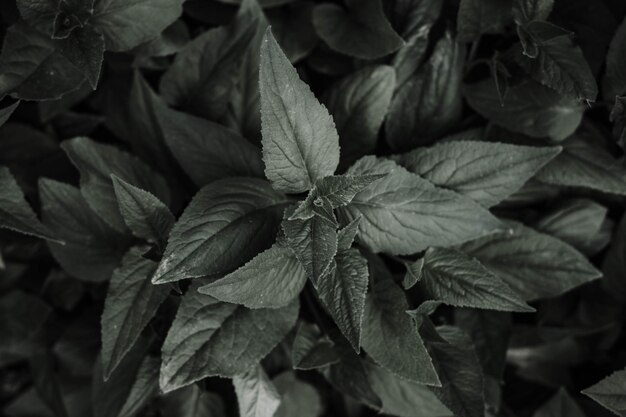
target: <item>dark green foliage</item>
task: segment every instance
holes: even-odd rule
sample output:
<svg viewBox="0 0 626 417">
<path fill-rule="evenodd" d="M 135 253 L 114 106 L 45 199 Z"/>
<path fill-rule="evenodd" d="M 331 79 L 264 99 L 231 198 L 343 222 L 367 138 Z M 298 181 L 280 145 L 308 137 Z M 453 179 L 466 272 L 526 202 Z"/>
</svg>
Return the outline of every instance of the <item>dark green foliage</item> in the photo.
<svg viewBox="0 0 626 417">
<path fill-rule="evenodd" d="M 0 414 L 12 417 L 366 417 L 600 417 L 626 414 L 626 6 L 617 0 L 0 0 Z"/>
</svg>

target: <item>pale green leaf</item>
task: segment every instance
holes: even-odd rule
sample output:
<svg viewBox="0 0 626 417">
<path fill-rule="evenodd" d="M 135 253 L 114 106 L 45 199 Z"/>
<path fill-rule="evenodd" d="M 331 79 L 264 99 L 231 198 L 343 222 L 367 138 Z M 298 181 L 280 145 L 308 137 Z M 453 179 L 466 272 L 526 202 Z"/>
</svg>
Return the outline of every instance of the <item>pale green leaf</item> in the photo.
<svg viewBox="0 0 626 417">
<path fill-rule="evenodd" d="M 233 377 L 233 383 L 237 397 L 240 417 L 273 417 L 281 402 L 281 398 L 276 389 L 261 366 L 262 365 L 256 365 L 246 372 Z"/>
<path fill-rule="evenodd" d="M 603 406 L 612 411 L 616 414 L 622 417 L 626 416 L 626 370 L 620 370 L 608 376 L 592 386 L 585 389 L 581 392 L 588 396 Z"/>
</svg>

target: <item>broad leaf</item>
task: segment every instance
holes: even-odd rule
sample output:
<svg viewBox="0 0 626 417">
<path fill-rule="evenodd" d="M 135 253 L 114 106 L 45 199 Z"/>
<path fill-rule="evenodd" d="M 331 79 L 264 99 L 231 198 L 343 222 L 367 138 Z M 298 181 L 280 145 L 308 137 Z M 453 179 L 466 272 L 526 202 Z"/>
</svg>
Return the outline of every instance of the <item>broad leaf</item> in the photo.
<svg viewBox="0 0 626 417">
<path fill-rule="evenodd" d="M 330 269 L 337 250 L 338 239 L 337 234 L 337 223 L 320 216 L 316 215 L 306 220 L 296 219 L 292 220 L 286 219 L 283 220 L 282 227 L 288 246 L 293 252 L 312 281 L 316 285 L 323 276 L 328 273 Z M 285 217 L 290 213 L 287 210 Z"/>
<path fill-rule="evenodd" d="M 160 91 L 167 103 L 175 107 L 179 107 L 191 113 L 208 119 L 215 120 L 223 116 L 226 112 L 230 92 L 234 85 L 240 64 L 245 50 L 253 39 L 256 29 L 256 21 L 251 11 L 251 0 L 247 0 L 242 3 L 239 12 L 229 25 L 212 29 L 195 38 L 178 53 L 173 63 L 164 74 L 160 82 Z"/>
<path fill-rule="evenodd" d="M 39 184 L 39 190 L 42 203 L 42 221 L 58 238 L 64 240 L 65 246 L 50 241 L 48 245 L 54 257 L 64 269 L 71 275 L 82 280 L 100 282 L 108 280 L 129 246 L 129 239 L 113 229 L 94 212 L 90 208 L 78 189 L 66 184 L 50 180 L 42 179 Z"/>
<path fill-rule="evenodd" d="M 533 415 L 533 417 L 585 417 L 585 414 L 575 401 L 567 392 L 564 388 L 561 388 L 553 397 L 539 408 Z"/>
<path fill-rule="evenodd" d="M 127 230 L 119 209 L 111 177 L 112 173 L 127 182 L 152 193 L 162 201 L 168 203 L 170 194 L 169 189 L 164 179 L 140 159 L 113 146 L 99 143 L 87 138 L 81 137 L 65 141 L 60 145 L 81 174 L 80 185 L 81 193 L 92 210 L 118 231 L 123 231 Z"/>
<path fill-rule="evenodd" d="M 67 38 L 60 41 L 58 46 L 60 52 L 88 81 L 90 86 L 95 90 L 97 86 L 104 57 L 105 47 L 105 42 L 104 37 L 90 26 L 86 26 L 82 28 L 76 28 Z"/>
<path fill-rule="evenodd" d="M 356 351 L 360 351 L 362 323 L 369 275 L 367 261 L 356 248 L 340 250 L 337 254 L 334 263 L 329 273 L 318 278 L 314 283 L 315 288 L 321 301 L 325 305 L 334 321 Z"/>
<path fill-rule="evenodd" d="M 525 81 L 508 89 L 506 94 L 502 101 L 495 85 L 492 80 L 486 80 L 481 82 L 465 86 L 464 94 L 470 105 L 480 114 L 492 122 L 515 132 L 523 133 L 532 137 L 548 137 L 555 140 L 563 140 L 574 132 L 580 123 L 584 108 L 576 99 L 564 96 L 534 81 Z"/>
<path fill-rule="evenodd" d="M 460 250 L 475 258 L 487 268 L 498 275 L 516 292 L 525 300 L 532 300 L 557 296 L 563 293 L 600 277 L 601 273 L 581 254 L 569 245 L 553 237 L 535 231 L 520 224 L 510 222 L 506 231 L 472 241 L 461 246 Z"/>
<path fill-rule="evenodd" d="M 120 213 L 126 225 L 132 232 L 137 237 L 144 239 L 150 243 L 157 244 L 160 248 L 164 248 L 170 231 L 176 220 L 168 207 L 152 194 L 139 188 L 135 187 L 114 175 L 112 178 Z"/>
<path fill-rule="evenodd" d="M 392 67 L 381 65 L 363 68 L 342 79 L 330 87 L 324 101 L 335 122 L 339 136 L 341 151 L 341 160 L 350 163 L 362 156 L 373 152 L 376 146 L 379 131 L 389 107 L 395 86 L 395 72 Z"/>
<path fill-rule="evenodd" d="M 282 8 L 276 8 L 265 11 L 273 32 L 278 42 L 288 58 L 292 63 L 296 63 L 306 57 L 317 46 L 319 40 L 315 31 L 312 20 L 312 16 L 314 4 L 308 0 L 303 2 L 295 2 Z"/>
<path fill-rule="evenodd" d="M 163 395 L 159 403 L 160 409 L 164 415 L 186 417 L 225 417 L 227 416 L 223 402 L 220 396 L 216 394 L 202 390 L 196 383 Z"/>
<path fill-rule="evenodd" d="M 15 179 L 7 167 L 0 167 L 0 188 L 2 192 L 0 195 L 0 228 L 5 228 L 25 234 L 63 243 L 52 231 L 38 220 L 36 215 L 26 200 L 23 193 Z"/>
<path fill-rule="evenodd" d="M 412 320 L 405 312 L 409 307 L 402 290 L 396 285 L 383 265 L 379 259 L 374 265 L 370 262 L 371 284 L 371 291 L 367 296 L 363 321 L 362 335 L 362 346 L 371 358 L 384 368 L 401 377 L 412 381 L 430 385 L 439 385 L 439 381 L 430 357 Z"/>
<path fill-rule="evenodd" d="M 199 187 L 218 179 L 236 176 L 246 176 L 263 178 L 263 163 L 261 157 L 261 151 L 234 131 L 219 124 L 187 114 L 162 107 L 156 110 L 158 122 L 162 128 L 165 140 L 169 148 L 181 167 Z"/>
<path fill-rule="evenodd" d="M 123 258 L 120 267 L 113 272 L 105 302 L 104 309 L 101 320 L 102 336 L 102 352 L 103 374 L 106 380 L 118 365 L 139 337 L 142 331 L 155 314 L 157 309 L 169 294 L 170 288 L 166 286 L 155 286 L 151 284 L 150 279 L 156 268 L 156 263 L 142 257 L 147 248 L 133 247 Z"/>
<path fill-rule="evenodd" d="M 159 359 L 148 356 L 142 362 L 137 372 L 134 382 L 123 406 L 117 417 L 133 417 L 147 405 L 158 393 Z"/>
<path fill-rule="evenodd" d="M 443 38 L 438 41 L 432 54 L 428 60 L 415 75 L 408 79 L 396 93 L 391 103 L 385 128 L 387 141 L 394 150 L 408 150 L 420 145 L 431 143 L 435 138 L 449 131 L 451 125 L 455 124 L 460 118 L 462 109 L 461 88 L 461 79 L 465 54 L 463 46 L 457 42 L 450 32 L 446 32 Z"/>
<path fill-rule="evenodd" d="M 202 188 L 194 197 L 172 229 L 166 250 L 152 281 L 159 284 L 189 278 L 229 272 L 251 259 L 259 252 L 269 247 L 278 229 L 283 210 L 288 202 L 283 195 L 273 190 L 268 183 L 260 179 L 246 178 L 231 178 L 216 181 Z"/>
<path fill-rule="evenodd" d="M 339 209 L 341 215 L 349 220 L 362 216 L 359 226 L 359 240 L 375 252 L 385 252 L 393 254 L 412 254 L 425 249 L 430 246 L 448 246 L 463 242 L 492 232 L 499 227 L 499 221 L 486 210 L 472 201 L 453 192 L 435 187 L 429 182 L 388 160 L 380 160 L 373 157 L 364 157 L 348 170 L 349 175 L 388 174 L 358 194 L 348 206 Z"/>
<path fill-rule="evenodd" d="M 94 5 L 93 16 L 89 21 L 98 31 L 104 35 L 107 50 L 118 51 L 124 51 L 157 37 L 161 32 L 182 14 L 182 0 L 96 0 Z"/>
<path fill-rule="evenodd" d="M 340 358 L 332 342 L 329 338 L 322 335 L 318 325 L 301 322 L 298 326 L 294 338 L 291 357 L 294 369 L 307 370 L 321 368 L 339 362 Z"/>
<path fill-rule="evenodd" d="M 544 183 L 562 186 L 587 188 L 613 194 L 626 195 L 626 167 L 621 161 L 616 159 L 605 149 L 595 141 L 596 137 L 592 137 L 582 134 L 572 136 L 563 143 L 563 152 L 539 171 L 536 178 Z"/>
<path fill-rule="evenodd" d="M 531 147 L 489 142 L 465 141 L 453 141 L 440 143 L 428 148 L 419 148 L 397 157 L 398 162 L 412 172 L 428 180 L 437 186 L 450 189 L 468 197 L 486 207 L 490 207 L 497 204 L 521 188 L 536 172 L 559 154 L 560 147 Z"/>
<path fill-rule="evenodd" d="M 429 351 L 432 355 L 434 364 L 442 383 L 442 387 L 430 387 L 437 397 L 458 417 L 485 417 L 484 396 L 483 390 L 484 384 L 484 379 L 479 361 L 472 343 L 468 336 L 457 328 L 449 326 L 444 326 L 437 329 L 438 335 L 428 343 Z"/>
<path fill-rule="evenodd" d="M 505 283 L 498 276 L 491 272 L 476 260 L 469 257 L 455 249 L 430 249 L 425 253 L 420 282 L 435 299 L 440 300 L 447 304 L 459 307 L 469 307 L 493 310 L 525 312 L 531 312 L 535 310 L 529 306 Z"/>
<path fill-rule="evenodd" d="M 302 290 L 306 282 L 306 272 L 296 257 L 290 249 L 282 244 L 277 242 L 269 249 L 259 254 L 247 263 L 235 271 L 218 280 L 201 287 L 199 291 L 225 302 L 244 305 L 249 308 L 275 308 L 284 307 L 295 299 Z"/>
<path fill-rule="evenodd" d="M 272 380 L 281 398 L 281 403 L 273 417 L 290 417 L 296 415 L 303 417 L 319 417 L 323 410 L 321 398 L 314 386 L 297 378 L 293 371 L 285 371 Z"/>
<path fill-rule="evenodd" d="M 210 297 L 197 292 L 197 285 L 192 285 L 185 295 L 163 345 L 160 386 L 165 393 L 210 376 L 234 377 L 247 371 L 266 355 L 283 339 L 296 322 L 299 307 L 297 301 L 282 309 L 264 309 L 250 310 L 244 307 L 220 302 Z"/>
<path fill-rule="evenodd" d="M 324 106 L 319 103 L 307 85 L 302 82 L 268 29 L 261 48 L 261 61 L 260 80 L 263 156 L 265 164 L 265 173 L 275 189 L 286 192 L 297 193 L 309 190 L 318 179 L 332 175 L 337 167 L 339 159 L 338 137 L 332 118 Z"/>
<path fill-rule="evenodd" d="M 606 71 L 602 83 L 604 100 L 613 101 L 616 97 L 626 94 L 626 71 L 622 64 L 626 56 L 626 17 L 616 31 L 610 44 L 606 58 Z"/>
<path fill-rule="evenodd" d="M 592 386 L 582 391 L 582 393 L 588 396 L 603 406 L 620 416 L 626 416 L 626 370 L 621 370 L 616 372 L 615 372 Z"/>
<path fill-rule="evenodd" d="M 327 3 L 316 6 L 313 15 L 313 22 L 318 35 L 333 49 L 344 54 L 363 59 L 376 59 L 389 54 L 399 49 L 404 43 L 402 39 L 392 28 L 384 13 L 381 0 L 345 0 L 347 9 L 335 4 Z"/>
<path fill-rule="evenodd" d="M 276 411 L 281 403 L 281 398 L 276 389 L 261 366 L 262 365 L 256 365 L 246 372 L 235 376 L 233 379 L 233 383 L 237 396 L 237 400 L 239 408 L 239 415 L 242 417 L 271 417 L 275 415 Z"/>
</svg>

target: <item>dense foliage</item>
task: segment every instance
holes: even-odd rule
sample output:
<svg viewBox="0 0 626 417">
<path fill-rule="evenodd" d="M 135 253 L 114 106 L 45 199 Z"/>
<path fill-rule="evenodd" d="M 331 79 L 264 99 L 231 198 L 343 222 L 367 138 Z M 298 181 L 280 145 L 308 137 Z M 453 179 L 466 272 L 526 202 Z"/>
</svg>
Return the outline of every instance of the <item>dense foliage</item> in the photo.
<svg viewBox="0 0 626 417">
<path fill-rule="evenodd" d="M 0 75 L 0 405 L 7 416 L 102 417 L 160 416 L 169 417 L 298 417 L 391 415 L 405 417 L 565 417 L 626 415 L 626 158 L 626 2 L 613 0 L 2 0 Z"/>
</svg>

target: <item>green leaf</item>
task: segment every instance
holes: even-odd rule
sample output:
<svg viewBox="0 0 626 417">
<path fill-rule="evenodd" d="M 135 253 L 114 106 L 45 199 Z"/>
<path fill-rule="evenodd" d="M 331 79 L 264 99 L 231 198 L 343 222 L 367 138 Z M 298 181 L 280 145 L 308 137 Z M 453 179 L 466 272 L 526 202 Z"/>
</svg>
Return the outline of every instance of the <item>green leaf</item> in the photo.
<svg viewBox="0 0 626 417">
<path fill-rule="evenodd" d="M 563 293 L 600 277 L 601 273 L 581 254 L 569 245 L 553 237 L 537 232 L 518 223 L 508 222 L 509 230 L 469 242 L 460 247 L 460 250 L 475 258 L 487 268 L 498 275 L 517 293 L 526 301 L 557 296 Z"/>
<path fill-rule="evenodd" d="M 421 278 L 422 271 L 424 263 L 424 258 L 421 258 L 416 261 L 412 263 L 405 263 L 406 268 L 406 272 L 402 282 L 402 284 L 405 289 L 409 289 L 413 287 Z"/>
<path fill-rule="evenodd" d="M 491 34 L 503 32 L 511 17 L 511 8 L 512 2 L 508 0 L 461 0 L 457 18 L 457 29 L 459 41 L 464 42 L 469 42 L 476 41 L 482 34 L 487 33 Z"/>
<path fill-rule="evenodd" d="M 123 406 L 117 417 L 130 417 L 134 416 L 156 396 L 158 391 L 159 359 L 152 357 L 146 357 L 141 364 L 137 372 L 134 382 Z"/>
<path fill-rule="evenodd" d="M 557 207 L 538 220 L 534 227 L 539 231 L 556 237 L 566 242 L 587 255 L 592 255 L 603 249 L 610 239 L 605 230 L 607 210 L 605 206 L 588 199 L 572 199 Z"/>
<path fill-rule="evenodd" d="M 170 231 L 175 222 L 175 218 L 167 206 L 152 194 L 139 188 L 135 187 L 114 175 L 112 177 L 115 194 L 118 202 L 119 209 L 125 224 L 132 232 L 136 236 L 145 240 L 150 243 L 157 244 L 160 248 L 164 248 Z"/>
<path fill-rule="evenodd" d="M 492 142 L 464 141 L 442 142 L 427 148 L 419 148 L 405 154 L 399 155 L 396 159 L 399 163 L 410 171 L 428 180 L 437 186 L 449 189 L 468 197 L 485 207 L 494 206 L 518 190 L 545 165 L 559 154 L 561 147 L 531 147 Z"/>
<path fill-rule="evenodd" d="M 430 357 L 412 320 L 406 313 L 409 307 L 402 290 L 394 282 L 379 259 L 376 264 L 370 263 L 371 285 L 371 290 L 366 299 L 361 338 L 363 347 L 370 357 L 384 368 L 401 377 L 418 383 L 430 385 L 439 385 L 439 381 Z"/>
<path fill-rule="evenodd" d="M 41 179 L 39 185 L 39 192 L 42 204 L 42 220 L 44 225 L 53 231 L 54 235 L 63 240 L 65 245 L 49 242 L 48 245 L 54 257 L 68 274 L 82 280 L 100 282 L 108 280 L 124 254 L 130 243 L 128 238 L 113 229 L 94 212 L 90 208 L 78 189 L 69 185 L 48 179 Z"/>
<path fill-rule="evenodd" d="M 449 131 L 451 126 L 458 122 L 461 116 L 462 106 L 461 87 L 465 49 L 460 45 L 449 31 L 438 41 L 432 54 L 428 60 L 415 75 L 408 79 L 396 93 L 392 101 L 385 126 L 387 142 L 394 150 L 408 150 L 431 142 L 436 138 Z"/>
<path fill-rule="evenodd" d="M 278 309 L 262 309 L 250 310 L 244 307 L 220 302 L 210 297 L 197 292 L 198 285 L 192 285 L 185 295 L 163 345 L 160 385 L 162 391 L 168 392 L 209 376 L 233 377 L 246 371 L 255 365 L 281 341 L 296 323 L 299 306 L 297 300 L 286 307 Z"/>
<path fill-rule="evenodd" d="M 492 232 L 499 227 L 499 221 L 486 210 L 472 201 L 453 192 L 435 187 L 429 182 L 407 171 L 393 162 L 372 157 L 364 157 L 348 170 L 348 175 L 388 174 L 358 194 L 347 207 L 339 209 L 340 215 L 349 221 L 362 216 L 359 226 L 359 240 L 375 252 L 384 252 L 394 254 L 409 254 L 416 253 L 430 246 L 451 246 Z"/>
<path fill-rule="evenodd" d="M 275 415 L 276 411 L 281 403 L 281 398 L 276 389 L 261 366 L 262 365 L 256 365 L 246 372 L 233 377 L 233 383 L 237 396 L 237 400 L 239 408 L 239 415 L 242 417 L 271 417 Z"/>
<path fill-rule="evenodd" d="M 150 279 L 156 268 L 156 263 L 142 257 L 147 248 L 133 247 L 127 253 L 122 260 L 120 267 L 113 272 L 109 286 L 101 319 L 102 339 L 102 362 L 103 374 L 106 380 L 132 347 L 161 304 L 169 294 L 170 288 L 166 286 L 155 286 L 151 284 Z"/>
<path fill-rule="evenodd" d="M 81 193 L 92 210 L 118 231 L 126 231 L 127 229 L 119 209 L 111 177 L 112 174 L 135 186 L 152 193 L 162 201 L 169 202 L 169 189 L 164 179 L 136 156 L 120 150 L 113 146 L 99 143 L 84 137 L 80 137 L 65 141 L 60 145 L 80 172 L 80 185 Z"/>
<path fill-rule="evenodd" d="M 386 414 L 403 417 L 414 417 L 417 409 L 421 417 L 453 417 L 452 413 L 430 390 L 427 386 L 410 381 L 399 377 L 388 371 L 382 367 L 369 363 L 367 365 L 369 380 L 372 388 L 382 401 L 381 411 Z"/>
<path fill-rule="evenodd" d="M 514 132 L 523 133 L 532 137 L 548 137 L 555 140 L 563 140 L 574 132 L 580 123 L 584 108 L 575 98 L 564 96 L 534 81 L 528 80 L 508 89 L 505 97 L 501 100 L 495 84 L 492 80 L 487 80 L 474 84 L 465 86 L 464 94 L 470 105 L 480 114 L 492 122 Z"/>
<path fill-rule="evenodd" d="M 94 26 L 104 37 L 106 42 L 106 49 L 117 52 L 128 50 L 140 44 L 155 38 L 182 14 L 182 6 L 183 0 L 96 0 L 94 5 L 93 16 L 90 20 L 90 24 Z"/>
<path fill-rule="evenodd" d="M 158 284 L 190 278 L 229 272 L 253 258 L 257 253 L 269 247 L 278 229 L 283 210 L 288 202 L 285 196 L 273 190 L 266 181 L 250 178 L 230 178 L 216 181 L 204 187 L 196 194 L 171 231 L 167 247 L 152 282 Z"/>
<path fill-rule="evenodd" d="M 393 29 L 385 16 L 381 0 L 345 0 L 346 9 L 336 4 L 327 3 L 316 6 L 313 15 L 313 22 L 318 35 L 333 49 L 341 53 L 362 59 L 370 60 L 383 57 L 399 49 L 404 43 L 402 39 Z"/>
<path fill-rule="evenodd" d="M 586 188 L 612 194 L 626 195 L 626 167 L 621 161 L 616 159 L 605 149 L 597 143 L 597 138 L 581 134 L 575 134 L 564 142 L 562 153 L 539 171 L 536 178 L 542 182 L 553 185 Z"/>
<path fill-rule="evenodd" d="M 328 337 L 322 336 L 320 329 L 317 325 L 302 322 L 298 325 L 294 339 L 291 356 L 294 369 L 303 370 L 308 370 L 320 368 L 339 362 L 340 359 L 332 341 Z"/>
<path fill-rule="evenodd" d="M 105 49 L 105 41 L 102 35 L 89 26 L 74 29 L 68 38 L 59 41 L 59 48 L 60 52 L 80 73 L 84 75 L 93 89 L 96 89 L 100 75 Z"/>
<path fill-rule="evenodd" d="M 561 93 L 579 99 L 595 101 L 598 91 L 595 78 L 580 48 L 574 42 L 570 33 L 563 34 L 562 30 L 555 28 L 549 23 L 538 21 L 533 21 L 522 27 L 532 44 L 535 56 L 530 58 L 524 54 L 517 55 L 516 59 L 536 81 Z"/>
<path fill-rule="evenodd" d="M 303 267 L 307 275 L 312 281 L 314 285 L 317 285 L 320 279 L 329 272 L 337 250 L 338 239 L 337 234 L 337 223 L 316 215 L 309 219 L 305 220 L 297 219 L 289 220 L 289 211 L 286 211 L 282 225 L 282 229 L 285 235 L 287 245 L 293 252 Z"/>
<path fill-rule="evenodd" d="M 333 118 L 339 135 L 342 162 L 350 163 L 362 156 L 373 152 L 376 146 L 379 131 L 389 108 L 395 86 L 396 75 L 392 67 L 384 65 L 373 65 L 359 70 L 345 77 L 330 87 L 324 98 L 324 102 Z"/>
<path fill-rule="evenodd" d="M 298 296 L 306 283 L 306 273 L 299 261 L 289 248 L 277 242 L 269 249 L 259 254 L 247 263 L 235 271 L 218 280 L 199 288 L 200 293 L 210 295 L 220 301 L 243 305 L 249 308 L 277 308 L 286 306 Z"/>
<path fill-rule="evenodd" d="M 526 312 L 536 311 L 529 306 L 505 283 L 496 275 L 488 270 L 476 260 L 469 257 L 455 249 L 430 248 L 426 251 L 420 282 L 435 299 L 440 300 L 447 304 L 458 307 L 469 307 L 492 310 Z"/>
<path fill-rule="evenodd" d="M 225 417 L 227 416 L 222 399 L 216 394 L 201 390 L 196 383 L 171 392 L 164 395 L 159 403 L 163 415 L 186 417 Z"/>
<path fill-rule="evenodd" d="M 334 388 L 360 402 L 376 409 L 380 409 L 382 402 L 371 386 L 369 373 L 369 363 L 363 358 L 347 347 L 342 347 L 340 354 L 341 360 L 337 363 L 332 365 L 325 373 L 326 378 Z"/>
<path fill-rule="evenodd" d="M 518 24 L 524 24 L 533 21 L 539 21 L 546 20 L 552 11 L 554 4 L 554 0 L 515 0 L 514 4 L 513 13 L 515 19 Z"/>
<path fill-rule="evenodd" d="M 341 175 L 335 175 L 323 178 L 316 182 L 314 187 L 303 202 L 298 207 L 289 218 L 290 220 L 297 219 L 305 220 L 313 217 L 319 206 L 323 205 L 323 201 L 328 201 L 332 209 L 345 206 L 351 202 L 355 195 L 362 191 L 376 181 L 385 176 L 383 173 L 379 175 L 363 175 L 359 176 Z"/>
<path fill-rule="evenodd" d="M 539 408 L 533 415 L 533 417 L 585 417 L 585 414 L 575 400 L 571 398 L 564 388 L 560 388 L 556 394 L 548 401 Z"/>
<path fill-rule="evenodd" d="M 177 54 L 173 63 L 164 74 L 160 82 L 160 91 L 167 103 L 174 107 L 178 107 L 188 112 L 207 119 L 216 120 L 225 115 L 230 94 L 235 82 L 244 52 L 253 39 L 256 29 L 256 18 L 252 12 L 252 0 L 246 0 L 242 4 L 238 13 L 229 25 L 208 30 L 194 39 Z"/>
<path fill-rule="evenodd" d="M 19 21 L 7 30 L 4 40 L 0 61 L 0 98 L 10 93 L 14 98 L 29 100 L 46 100 L 57 99 L 70 92 L 79 88 L 83 80 L 83 76 L 57 49 L 53 41 L 44 34 L 27 25 L 23 21 Z"/>
<path fill-rule="evenodd" d="M 620 416 L 626 416 L 626 370 L 621 370 L 613 373 L 592 386 L 585 389 L 581 392 L 588 396 L 609 410 Z"/>
<path fill-rule="evenodd" d="M 314 5 L 312 2 L 295 2 L 282 8 L 275 8 L 265 11 L 275 37 L 291 63 L 295 63 L 306 57 L 316 46 L 319 40 L 315 31 L 312 20 L 312 16 Z"/>
<path fill-rule="evenodd" d="M 64 242 L 57 236 L 50 229 L 40 222 L 27 201 L 20 187 L 8 168 L 0 166 L 0 207 L 0 228 L 6 228 L 21 233 L 57 242 L 62 244 Z"/>
<path fill-rule="evenodd" d="M 366 259 L 361 255 L 357 249 L 352 248 L 339 251 L 336 256 L 330 272 L 321 276 L 314 282 L 314 286 L 323 305 L 325 305 L 334 321 L 355 350 L 359 353 L 361 342 L 361 332 L 369 273 Z"/>
<path fill-rule="evenodd" d="M 620 24 L 611 41 L 606 57 L 606 69 L 602 83 L 604 99 L 610 101 L 614 100 L 618 96 L 626 95 L 626 71 L 622 64 L 626 58 L 626 17 Z"/>
<path fill-rule="evenodd" d="M 338 137 L 332 118 L 324 106 L 320 104 L 306 84 L 302 82 L 268 29 L 261 47 L 260 81 L 263 157 L 265 164 L 265 173 L 275 189 L 286 192 L 297 193 L 309 190 L 318 179 L 332 175 L 337 167 L 339 159 Z"/>
<path fill-rule="evenodd" d="M 162 107 L 158 107 L 156 113 L 168 147 L 181 167 L 198 186 L 202 186 L 218 179 L 236 176 L 246 176 L 264 178 L 262 157 L 260 150 L 234 131 L 219 124 L 187 114 Z"/>
<path fill-rule="evenodd" d="M 358 228 L 361 218 L 359 217 L 353 220 L 344 227 L 338 231 L 338 251 L 349 249 L 352 245 L 356 237 L 358 230 Z"/>
<path fill-rule="evenodd" d="M 436 339 L 429 342 L 428 346 L 436 369 L 442 384 L 441 387 L 430 387 L 436 396 L 453 412 L 455 417 L 485 417 L 484 396 L 484 379 L 479 361 L 472 343 L 468 336 L 457 328 L 450 326 L 443 326 L 437 329 Z"/>
<path fill-rule="evenodd" d="M 272 380 L 281 398 L 281 403 L 273 417 L 289 417 L 297 415 L 301 417 L 319 417 L 323 411 L 321 398 L 314 386 L 295 377 L 294 371 L 285 371 Z"/>
</svg>

